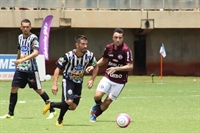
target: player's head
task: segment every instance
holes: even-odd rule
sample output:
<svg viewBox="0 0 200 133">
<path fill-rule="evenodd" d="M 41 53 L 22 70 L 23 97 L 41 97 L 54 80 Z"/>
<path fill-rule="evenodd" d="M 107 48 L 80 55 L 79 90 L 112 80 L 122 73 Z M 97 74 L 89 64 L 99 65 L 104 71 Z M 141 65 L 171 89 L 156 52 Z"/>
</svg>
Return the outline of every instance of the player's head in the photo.
<svg viewBox="0 0 200 133">
<path fill-rule="evenodd" d="M 26 19 L 24 19 L 21 21 L 21 25 L 20 29 L 21 29 L 23 34 L 26 36 L 28 36 L 30 33 L 31 28 L 31 24 L 30 20 Z"/>
<path fill-rule="evenodd" d="M 117 28 L 114 30 L 113 37 L 113 42 L 115 46 L 120 46 L 123 42 L 124 37 L 123 39 L 124 36 L 124 32 L 123 29 L 119 28 Z"/>
<path fill-rule="evenodd" d="M 86 36 L 82 35 L 77 35 L 79 36 L 75 37 L 75 41 L 77 50 L 78 51 L 82 53 L 86 53 L 85 52 L 87 49 L 88 40 Z"/>
</svg>

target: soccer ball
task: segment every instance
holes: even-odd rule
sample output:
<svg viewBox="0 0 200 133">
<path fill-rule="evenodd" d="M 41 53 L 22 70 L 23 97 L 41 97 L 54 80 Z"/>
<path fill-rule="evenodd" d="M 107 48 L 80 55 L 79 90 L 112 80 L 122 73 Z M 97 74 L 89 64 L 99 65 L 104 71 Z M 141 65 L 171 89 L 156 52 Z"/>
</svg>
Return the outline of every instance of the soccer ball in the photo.
<svg viewBox="0 0 200 133">
<path fill-rule="evenodd" d="M 116 122 L 119 127 L 124 128 L 128 127 L 128 124 L 129 126 L 131 119 L 130 121 L 130 116 L 128 114 L 124 113 L 121 113 L 117 116 L 116 121 Z"/>
</svg>

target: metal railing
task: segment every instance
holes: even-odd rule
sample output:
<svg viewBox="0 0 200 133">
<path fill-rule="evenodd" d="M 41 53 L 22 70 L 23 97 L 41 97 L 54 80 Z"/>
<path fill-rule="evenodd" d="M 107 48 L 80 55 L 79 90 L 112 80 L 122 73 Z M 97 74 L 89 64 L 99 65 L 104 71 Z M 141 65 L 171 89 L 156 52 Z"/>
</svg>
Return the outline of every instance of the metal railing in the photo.
<svg viewBox="0 0 200 133">
<path fill-rule="evenodd" d="M 104 9 L 125 9 L 132 10 L 137 9 L 135 10 L 146 9 L 199 9 L 200 7 L 200 0 L 0 0 L 0 7 L 4 7 L 13 8 L 13 7 L 18 8 L 33 8 L 40 9 L 44 8 L 51 9 L 63 9 L 67 10 L 72 9 L 95 9 L 99 10 Z"/>
</svg>

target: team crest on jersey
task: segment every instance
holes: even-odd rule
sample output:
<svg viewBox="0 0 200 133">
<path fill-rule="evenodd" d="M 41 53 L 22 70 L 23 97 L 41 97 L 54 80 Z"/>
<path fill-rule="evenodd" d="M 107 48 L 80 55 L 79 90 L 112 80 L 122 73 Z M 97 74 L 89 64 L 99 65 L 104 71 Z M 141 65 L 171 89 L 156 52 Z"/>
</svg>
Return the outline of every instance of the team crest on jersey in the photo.
<svg viewBox="0 0 200 133">
<path fill-rule="evenodd" d="M 73 70 L 78 71 L 82 71 L 83 70 L 83 66 L 80 64 L 79 64 L 73 68 L 75 69 Z"/>
<path fill-rule="evenodd" d="M 30 49 L 26 46 L 21 46 L 21 50 L 22 52 L 26 52 Z"/>
<path fill-rule="evenodd" d="M 120 55 L 118 55 L 118 59 L 121 59 L 119 60 L 123 59 L 123 57 L 120 53 Z"/>
</svg>

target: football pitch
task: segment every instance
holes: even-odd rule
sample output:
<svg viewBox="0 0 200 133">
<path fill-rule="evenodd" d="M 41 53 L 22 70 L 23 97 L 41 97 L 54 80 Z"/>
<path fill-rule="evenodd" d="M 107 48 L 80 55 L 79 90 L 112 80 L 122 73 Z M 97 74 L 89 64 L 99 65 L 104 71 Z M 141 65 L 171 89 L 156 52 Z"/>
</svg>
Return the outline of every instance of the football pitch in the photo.
<svg viewBox="0 0 200 133">
<path fill-rule="evenodd" d="M 96 123 L 89 122 L 89 118 L 90 116 L 89 111 L 91 107 L 94 104 L 93 97 L 97 85 L 102 76 L 98 76 L 93 87 L 90 91 L 86 85 L 90 77 L 86 76 L 84 80 L 82 95 L 82 97 L 79 105 L 75 111 L 69 111 L 65 114 L 63 127 L 58 127 L 55 125 L 57 117 L 47 121 L 48 112 L 46 115 L 41 114 L 44 107 L 44 101 L 35 92 L 27 87 L 24 89 L 20 89 L 18 93 L 18 102 L 15 109 L 15 119 L 0 119 L 0 133 L 200 133 L 200 77 L 162 77 L 162 82 L 158 76 L 154 76 L 154 84 L 150 76 L 130 76 L 129 81 L 120 95 L 118 99 L 111 104 L 107 111 L 106 111 L 98 118 Z M 0 115 L 6 114 L 8 109 L 8 103 L 10 92 L 10 87 L 11 81 L 0 81 Z M 131 124 L 126 128 L 119 128 L 115 122 L 116 116 L 120 113 L 127 113 L 131 118 Z M 60 101 L 61 97 L 61 76 L 59 79 L 59 92 L 55 97 L 51 92 L 52 80 L 41 83 L 43 87 L 53 101 Z M 59 115 L 59 109 L 56 109 L 56 110 Z"/>
</svg>

